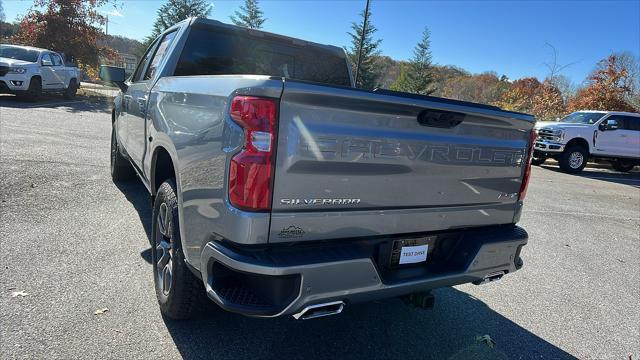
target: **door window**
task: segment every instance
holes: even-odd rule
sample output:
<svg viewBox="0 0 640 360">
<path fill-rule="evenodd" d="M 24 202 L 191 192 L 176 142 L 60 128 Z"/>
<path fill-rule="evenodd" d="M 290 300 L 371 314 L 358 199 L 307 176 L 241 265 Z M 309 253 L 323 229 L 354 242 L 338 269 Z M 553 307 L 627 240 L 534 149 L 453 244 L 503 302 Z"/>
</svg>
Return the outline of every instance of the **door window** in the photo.
<svg viewBox="0 0 640 360">
<path fill-rule="evenodd" d="M 160 43 L 150 64 L 145 74 L 144 80 L 150 80 L 156 73 L 161 60 L 163 59 L 168 49 L 168 48 L 176 34 L 176 31 L 166 34 Z"/>
<path fill-rule="evenodd" d="M 61 66 L 63 65 L 62 60 L 60 56 L 56 54 L 51 54 L 51 58 L 53 63 L 53 66 Z"/>
<path fill-rule="evenodd" d="M 42 56 L 42 60 L 41 62 L 42 66 L 53 66 L 53 62 L 49 54 L 45 54 Z"/>
<path fill-rule="evenodd" d="M 137 82 L 143 80 L 141 79 L 142 77 L 143 71 L 151 56 L 153 52 L 152 50 L 154 49 L 156 44 L 157 44 L 157 40 L 151 44 L 138 64 L 138 65 L 131 79 L 132 79 L 133 82 Z"/>
</svg>

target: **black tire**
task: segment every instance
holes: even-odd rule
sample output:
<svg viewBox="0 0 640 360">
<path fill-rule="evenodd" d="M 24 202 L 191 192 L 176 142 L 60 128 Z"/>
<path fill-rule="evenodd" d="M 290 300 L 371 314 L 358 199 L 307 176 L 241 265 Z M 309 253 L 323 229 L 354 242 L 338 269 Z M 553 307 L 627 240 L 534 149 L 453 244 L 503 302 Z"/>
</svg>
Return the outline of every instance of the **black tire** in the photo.
<svg viewBox="0 0 640 360">
<path fill-rule="evenodd" d="M 75 99 L 78 88 L 78 85 L 76 79 L 71 79 L 67 89 L 65 89 L 64 96 L 65 99 L 70 100 Z"/>
<path fill-rule="evenodd" d="M 37 101 L 41 98 L 42 94 L 42 84 L 40 78 L 34 77 L 30 79 L 30 82 L 29 87 L 25 95 L 26 95 L 27 100 L 32 101 Z"/>
<path fill-rule="evenodd" d="M 156 195 L 153 209 L 152 228 L 152 262 L 156 295 L 162 314 L 170 318 L 178 320 L 191 318 L 206 306 L 207 299 L 203 282 L 194 275 L 188 268 L 186 264 L 181 242 L 178 218 L 178 204 L 174 179 L 170 179 L 164 182 L 159 188 Z"/>
<path fill-rule="evenodd" d="M 538 166 L 543 164 L 547 159 L 547 157 L 543 155 L 536 155 L 534 152 L 531 163 L 534 165 Z"/>
<path fill-rule="evenodd" d="M 121 153 L 117 139 L 115 129 L 115 124 L 112 127 L 111 139 L 110 160 L 110 167 L 112 179 L 114 182 L 118 182 L 122 181 L 129 180 L 134 177 L 134 171 L 131 165 L 128 161 Z"/>
<path fill-rule="evenodd" d="M 621 172 L 628 172 L 632 170 L 635 165 L 636 164 L 632 161 L 624 159 L 617 159 L 612 162 L 612 166 L 614 170 Z"/>
<path fill-rule="evenodd" d="M 559 165 L 564 172 L 573 174 L 581 172 L 587 164 L 589 156 L 588 150 L 581 146 L 577 145 L 573 145 L 565 149 L 558 159 Z"/>
</svg>

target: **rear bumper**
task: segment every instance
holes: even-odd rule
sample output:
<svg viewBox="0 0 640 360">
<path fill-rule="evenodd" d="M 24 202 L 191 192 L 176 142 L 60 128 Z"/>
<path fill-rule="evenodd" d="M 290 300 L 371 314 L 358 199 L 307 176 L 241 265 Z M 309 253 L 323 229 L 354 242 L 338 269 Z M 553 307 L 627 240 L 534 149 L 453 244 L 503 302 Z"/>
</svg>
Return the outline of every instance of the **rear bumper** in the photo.
<svg viewBox="0 0 640 360">
<path fill-rule="evenodd" d="M 258 250 L 232 249 L 216 241 L 209 242 L 201 253 L 201 273 L 209 297 L 226 310 L 252 316 L 269 317 L 295 314 L 307 306 L 332 301 L 343 301 L 348 304 L 398 296 L 436 288 L 480 281 L 489 274 L 498 272 L 511 273 L 523 266 L 519 251 L 528 241 L 527 233 L 520 227 L 509 226 L 487 228 L 450 233 L 442 233 L 443 244 L 451 249 L 437 250 L 443 247 L 436 242 L 434 260 L 429 264 L 390 269 L 385 268 L 386 254 L 384 249 L 393 238 L 382 238 L 371 240 L 342 241 L 338 244 L 308 244 Z"/>
</svg>

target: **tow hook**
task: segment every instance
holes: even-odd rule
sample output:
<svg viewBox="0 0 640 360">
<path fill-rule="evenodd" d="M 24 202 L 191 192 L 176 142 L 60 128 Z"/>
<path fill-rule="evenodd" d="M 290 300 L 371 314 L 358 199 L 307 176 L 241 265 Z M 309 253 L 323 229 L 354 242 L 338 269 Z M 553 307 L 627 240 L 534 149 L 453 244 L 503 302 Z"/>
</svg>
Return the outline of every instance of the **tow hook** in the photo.
<svg viewBox="0 0 640 360">
<path fill-rule="evenodd" d="M 433 294 L 429 291 L 419 292 L 406 295 L 399 297 L 406 305 L 418 308 L 425 309 L 433 309 L 435 302 L 435 298 Z"/>
</svg>

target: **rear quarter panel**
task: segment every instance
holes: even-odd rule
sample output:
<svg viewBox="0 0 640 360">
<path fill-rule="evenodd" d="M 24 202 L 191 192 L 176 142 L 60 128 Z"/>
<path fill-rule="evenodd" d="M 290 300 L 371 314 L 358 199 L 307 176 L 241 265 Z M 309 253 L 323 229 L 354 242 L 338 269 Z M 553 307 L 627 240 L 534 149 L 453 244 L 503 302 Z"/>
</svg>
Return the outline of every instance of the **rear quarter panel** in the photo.
<svg viewBox="0 0 640 360">
<path fill-rule="evenodd" d="M 230 99 L 237 94 L 279 98 L 282 90 L 282 81 L 263 76 L 192 76 L 188 77 L 165 77 L 160 79 L 151 91 L 149 102 L 148 134 L 154 139 L 144 162 L 144 171 L 152 176 L 154 153 L 162 148 L 170 153 L 175 167 L 179 206 L 180 232 L 186 257 L 189 263 L 199 268 L 201 250 L 207 242 L 218 237 L 229 239 L 239 243 L 266 243 L 268 239 L 269 213 L 246 213 L 233 208 L 228 202 L 226 188 L 228 163 L 232 155 L 239 151 L 242 143 L 242 130 L 231 120 L 228 114 Z"/>
</svg>

